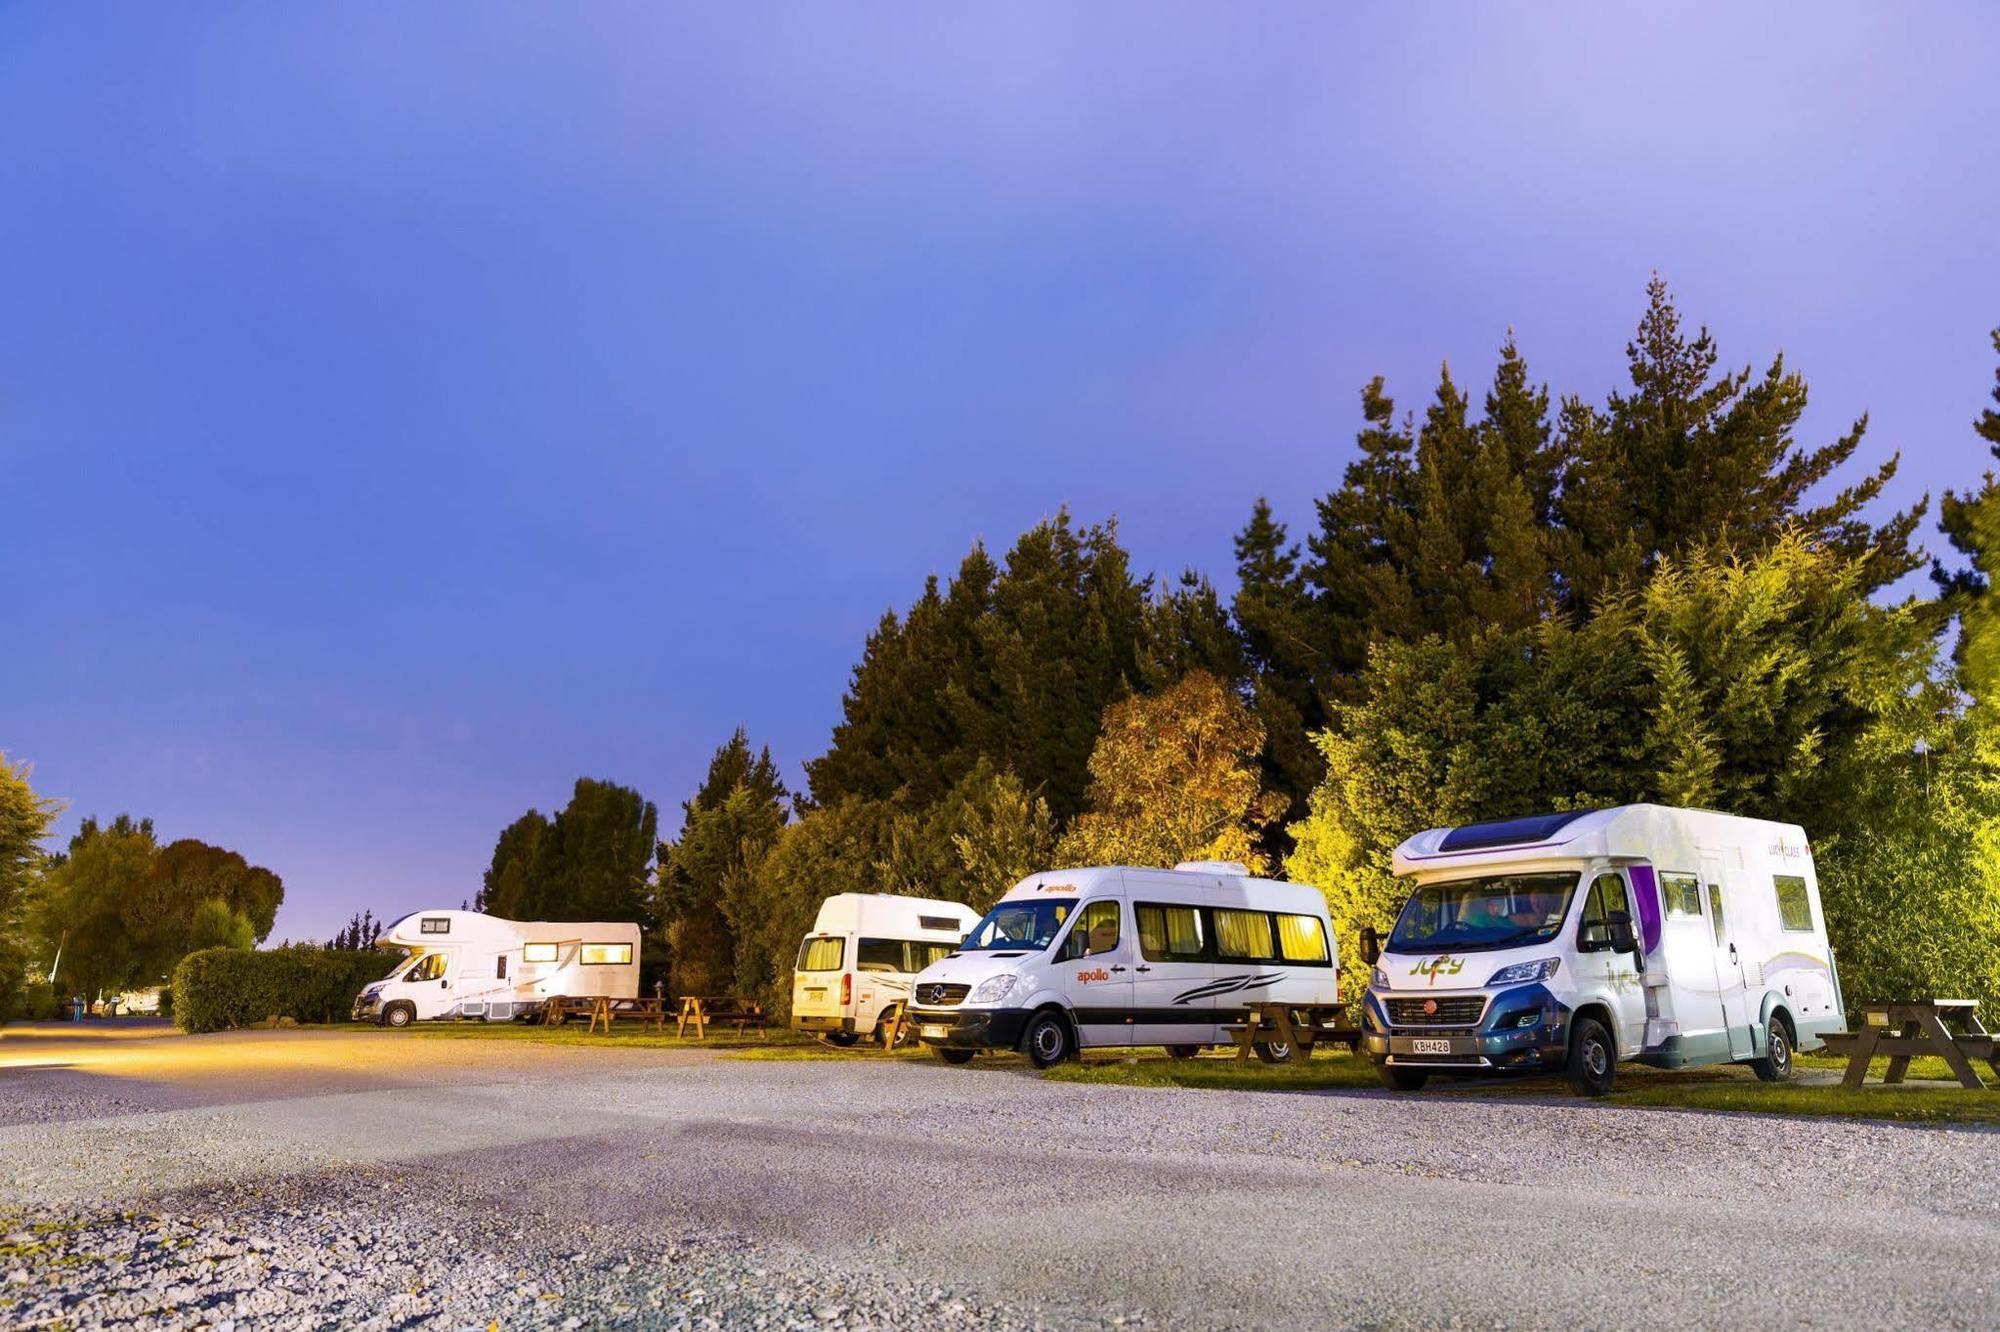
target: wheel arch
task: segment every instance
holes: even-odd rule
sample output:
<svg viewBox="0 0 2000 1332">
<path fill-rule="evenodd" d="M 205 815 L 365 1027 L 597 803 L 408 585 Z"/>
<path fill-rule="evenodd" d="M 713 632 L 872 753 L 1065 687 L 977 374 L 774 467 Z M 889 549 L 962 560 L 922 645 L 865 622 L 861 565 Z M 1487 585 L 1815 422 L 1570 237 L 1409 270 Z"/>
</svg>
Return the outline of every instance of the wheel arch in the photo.
<svg viewBox="0 0 2000 1332">
<path fill-rule="evenodd" d="M 1053 996 L 1047 996 L 1030 1006 L 1027 1020 L 1023 1023 L 1021 1035 L 1016 1047 L 1025 1052 L 1028 1034 L 1036 1020 L 1045 1013 L 1054 1012 L 1062 1021 L 1069 1035 L 1070 1045 L 1073 1052 L 1081 1052 L 1080 1032 L 1074 1016 L 1066 1003 Z"/>
</svg>

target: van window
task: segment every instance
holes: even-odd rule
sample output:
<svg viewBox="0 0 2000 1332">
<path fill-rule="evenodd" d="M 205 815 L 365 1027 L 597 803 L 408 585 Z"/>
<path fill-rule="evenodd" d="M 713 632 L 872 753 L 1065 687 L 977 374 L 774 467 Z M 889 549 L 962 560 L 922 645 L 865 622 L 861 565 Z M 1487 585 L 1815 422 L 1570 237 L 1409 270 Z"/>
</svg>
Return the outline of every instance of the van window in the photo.
<svg viewBox="0 0 2000 1332">
<path fill-rule="evenodd" d="M 1119 904 L 1115 901 L 1099 901 L 1084 906 L 1068 937 L 1063 953 L 1065 959 L 1095 956 L 1115 951 L 1120 941 Z"/>
<path fill-rule="evenodd" d="M 1323 924 L 1316 916 L 1280 913 L 1275 915 L 1281 957 L 1288 962 L 1306 964 L 1325 963 L 1330 959 Z"/>
<path fill-rule="evenodd" d="M 1433 952 L 1507 948 L 1554 939 L 1565 920 L 1580 877 L 1574 871 L 1566 873 L 1495 875 L 1423 885 L 1411 894 L 1398 918 L 1387 947 L 1397 952 Z"/>
<path fill-rule="evenodd" d="M 1275 958 L 1270 918 L 1266 913 L 1229 909 L 1216 909 L 1212 912 L 1215 931 L 1217 957 L 1237 960 L 1271 960 Z"/>
<path fill-rule="evenodd" d="M 957 932 L 960 928 L 960 922 L 954 917 L 921 915 L 917 918 L 920 929 Z"/>
<path fill-rule="evenodd" d="M 1668 916 L 1699 919 L 1701 915 L 1701 896 L 1699 880 L 1693 874 L 1662 873 L 1659 877 L 1664 905 Z"/>
<path fill-rule="evenodd" d="M 496 980 L 507 980 L 509 959 L 506 954 L 499 954 L 496 959 Z"/>
<path fill-rule="evenodd" d="M 1707 885 L 1711 911 L 1711 918 L 1715 941 L 1719 946 L 1726 941 L 1722 891 L 1719 884 L 1711 883 Z"/>
<path fill-rule="evenodd" d="M 420 921 L 420 931 L 424 934 L 449 934 L 450 922 L 449 917 L 423 917 Z"/>
<path fill-rule="evenodd" d="M 844 939 L 839 937 L 820 937 L 806 939 L 802 945 L 797 968 L 802 971 L 834 971 L 840 969 L 844 955 Z"/>
<path fill-rule="evenodd" d="M 586 943 L 581 946 L 579 960 L 582 965 L 622 965 L 632 963 L 632 946 L 627 943 Z"/>
<path fill-rule="evenodd" d="M 1774 886 L 1782 928 L 1787 931 L 1811 932 L 1814 928 L 1807 886 L 1803 877 L 1779 875 L 1774 877 Z"/>
<path fill-rule="evenodd" d="M 905 950 L 903 941 L 877 938 L 861 938 L 857 944 L 857 969 L 866 972 L 902 972 L 905 968 Z"/>
<path fill-rule="evenodd" d="M 404 978 L 408 982 L 426 982 L 440 979 L 444 976 L 446 963 L 445 955 L 441 953 L 432 953 L 422 957 Z"/>
<path fill-rule="evenodd" d="M 1207 957 L 1200 909 L 1190 906 L 1147 904 L 1135 904 L 1135 914 L 1142 956 L 1149 961 L 1199 961 Z"/>
<path fill-rule="evenodd" d="M 1587 951 L 1608 949 L 1611 942 L 1609 923 L 1611 912 L 1623 912 L 1630 916 L 1630 905 L 1622 875 L 1614 873 L 1602 873 L 1595 878 L 1586 897 L 1580 920 L 1578 939 L 1579 946 Z"/>
<path fill-rule="evenodd" d="M 544 963 L 558 961 L 558 944 L 551 942 L 530 942 L 523 945 L 523 963 Z"/>
<path fill-rule="evenodd" d="M 955 952 L 958 945 L 933 942 L 914 942 L 909 945 L 912 956 L 911 972 L 919 972 Z"/>
</svg>

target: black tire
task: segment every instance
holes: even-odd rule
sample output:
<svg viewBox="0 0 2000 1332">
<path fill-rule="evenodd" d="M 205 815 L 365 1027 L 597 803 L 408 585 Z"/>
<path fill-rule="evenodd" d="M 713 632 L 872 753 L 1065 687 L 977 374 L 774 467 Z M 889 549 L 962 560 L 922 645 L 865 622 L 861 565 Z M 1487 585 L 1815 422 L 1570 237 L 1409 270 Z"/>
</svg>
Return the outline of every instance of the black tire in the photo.
<svg viewBox="0 0 2000 1332">
<path fill-rule="evenodd" d="M 1170 1058 L 1177 1060 L 1184 1060 L 1196 1058 L 1205 1047 L 1200 1045 L 1188 1044 L 1173 1044 L 1164 1046 L 1164 1050 Z"/>
<path fill-rule="evenodd" d="M 1068 1024 L 1057 1011 L 1047 1010 L 1036 1015 L 1029 1023 L 1022 1036 L 1021 1049 L 1037 1069 L 1045 1069 L 1061 1063 L 1072 1056 L 1074 1044 Z"/>
<path fill-rule="evenodd" d="M 1266 1064 L 1283 1064 L 1293 1062 L 1297 1054 L 1295 1048 L 1288 1042 L 1271 1042 L 1255 1042 L 1253 1048 L 1260 1061 Z"/>
<path fill-rule="evenodd" d="M 821 1039 L 831 1045 L 842 1048 L 850 1048 L 858 1042 L 859 1037 L 856 1033 L 840 1031 L 821 1032 Z"/>
<path fill-rule="evenodd" d="M 1565 1074 L 1570 1087 L 1578 1095 L 1596 1097 L 1607 1095 L 1612 1089 L 1615 1077 L 1616 1047 L 1604 1024 L 1593 1018 L 1585 1017 L 1577 1020 L 1573 1026 Z"/>
<path fill-rule="evenodd" d="M 1384 1064 L 1377 1067 L 1378 1075 L 1385 1087 L 1395 1091 L 1410 1092 L 1421 1090 L 1428 1081 L 1430 1074 L 1422 1070 L 1402 1068 Z"/>
<path fill-rule="evenodd" d="M 1793 1039 L 1789 1024 L 1783 1016 L 1775 1016 L 1768 1029 L 1766 1056 L 1749 1061 L 1758 1079 L 1765 1082 L 1782 1082 L 1790 1080 L 1794 1072 L 1793 1055 Z"/>
<path fill-rule="evenodd" d="M 398 1002 L 390 1005 L 384 1010 L 382 1021 L 385 1026 L 400 1029 L 410 1025 L 415 1016 L 413 1007 L 407 1003 Z"/>
<path fill-rule="evenodd" d="M 969 1063 L 975 1055 L 975 1051 L 966 1049 L 943 1047 L 934 1047 L 935 1054 L 945 1062 L 952 1065 L 964 1065 Z"/>
</svg>

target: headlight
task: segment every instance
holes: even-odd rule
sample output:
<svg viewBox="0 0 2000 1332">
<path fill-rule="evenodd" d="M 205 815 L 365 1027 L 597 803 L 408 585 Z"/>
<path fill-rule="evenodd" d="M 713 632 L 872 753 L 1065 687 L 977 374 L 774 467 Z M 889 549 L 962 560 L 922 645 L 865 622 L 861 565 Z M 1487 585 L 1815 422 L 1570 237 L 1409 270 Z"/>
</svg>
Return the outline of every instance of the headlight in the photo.
<svg viewBox="0 0 2000 1332">
<path fill-rule="evenodd" d="M 1018 978 L 1010 973 L 991 977 L 983 981 L 972 990 L 966 1002 L 970 1004 L 999 1004 L 1014 990 Z"/>
<path fill-rule="evenodd" d="M 1386 991 L 1389 987 L 1389 980 L 1386 972 L 1380 965 L 1372 967 L 1371 978 L 1371 983 L 1374 988 Z"/>
<path fill-rule="evenodd" d="M 1552 978 L 1557 972 L 1560 964 L 1560 958 L 1548 958 L 1530 962 L 1514 964 L 1503 968 L 1493 974 L 1486 983 L 1488 987 L 1526 983 Z"/>
</svg>

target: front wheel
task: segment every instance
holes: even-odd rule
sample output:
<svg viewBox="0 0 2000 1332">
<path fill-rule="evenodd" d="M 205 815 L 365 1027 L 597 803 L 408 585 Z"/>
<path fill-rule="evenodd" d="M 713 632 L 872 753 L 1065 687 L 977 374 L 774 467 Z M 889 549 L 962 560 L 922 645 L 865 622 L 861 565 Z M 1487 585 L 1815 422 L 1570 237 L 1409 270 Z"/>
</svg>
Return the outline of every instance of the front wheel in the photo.
<svg viewBox="0 0 2000 1332">
<path fill-rule="evenodd" d="M 414 1009 L 407 1003 L 398 1003 L 390 1005 L 384 1012 L 383 1021 L 386 1026 L 400 1029 L 408 1026 L 414 1020 Z"/>
<path fill-rule="evenodd" d="M 948 1064 L 961 1066 L 970 1063 L 976 1052 L 972 1050 L 944 1047 L 934 1047 L 935 1052 L 938 1057 Z"/>
<path fill-rule="evenodd" d="M 1023 1037 L 1023 1050 L 1037 1069 L 1049 1068 L 1066 1060 L 1072 1053 L 1070 1032 L 1067 1024 L 1059 1014 L 1049 1011 L 1037 1015 L 1030 1023 Z"/>
<path fill-rule="evenodd" d="M 1426 1083 L 1430 1075 L 1425 1071 L 1401 1068 L 1385 1064 L 1378 1066 L 1378 1074 L 1383 1084 L 1391 1090 L 1410 1092 L 1420 1090 Z"/>
<path fill-rule="evenodd" d="M 1766 1056 L 1751 1061 L 1751 1067 L 1759 1080 L 1767 1082 L 1780 1082 L 1789 1080 L 1793 1073 L 1792 1045 L 1789 1029 L 1782 1019 L 1772 1021 L 1769 1027 Z"/>
<path fill-rule="evenodd" d="M 1582 1096 L 1600 1097 L 1610 1093 L 1614 1080 L 1616 1053 L 1609 1033 L 1600 1021 L 1585 1017 L 1574 1023 L 1566 1072 L 1567 1081 L 1574 1092 Z"/>
</svg>

